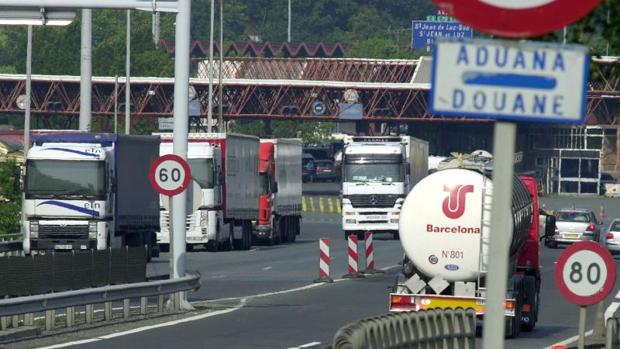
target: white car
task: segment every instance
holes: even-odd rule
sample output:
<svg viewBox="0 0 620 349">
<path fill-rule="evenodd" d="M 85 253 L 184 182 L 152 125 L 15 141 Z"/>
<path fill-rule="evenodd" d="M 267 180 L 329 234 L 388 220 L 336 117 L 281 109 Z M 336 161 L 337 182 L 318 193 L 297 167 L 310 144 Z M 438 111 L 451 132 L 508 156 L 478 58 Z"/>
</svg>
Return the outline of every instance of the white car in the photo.
<svg viewBox="0 0 620 349">
<path fill-rule="evenodd" d="M 612 254 L 620 254 L 620 218 L 618 219 L 614 219 L 611 223 L 607 231 L 606 237 L 606 241 L 605 245 Z"/>
</svg>

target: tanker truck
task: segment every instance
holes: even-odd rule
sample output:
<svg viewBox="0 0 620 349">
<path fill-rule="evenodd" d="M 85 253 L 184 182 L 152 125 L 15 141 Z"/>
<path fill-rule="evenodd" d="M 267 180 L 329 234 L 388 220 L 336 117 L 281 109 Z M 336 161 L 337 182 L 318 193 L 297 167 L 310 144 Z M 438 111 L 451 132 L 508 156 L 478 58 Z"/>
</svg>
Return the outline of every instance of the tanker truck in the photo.
<svg viewBox="0 0 620 349">
<path fill-rule="evenodd" d="M 505 229 L 495 232 L 491 226 L 491 203 L 493 184 L 490 175 L 492 160 L 486 158 L 484 162 L 458 159 L 450 162 L 450 166 L 440 166 L 437 171 L 420 181 L 411 191 L 403 204 L 399 228 L 401 243 L 405 252 L 401 271 L 398 276 L 390 296 L 390 311 L 415 311 L 434 308 L 473 308 L 482 319 L 485 311 L 486 275 L 489 261 L 488 244 L 490 234 L 505 233 Z M 539 260 L 540 234 L 546 237 L 552 235 L 555 229 L 554 217 L 540 214 L 535 178 L 514 176 L 512 192 L 512 223 L 508 230 L 511 235 L 508 290 L 505 302 L 506 337 L 518 336 L 522 328 L 527 331 L 534 329 L 538 318 L 541 277 Z"/>
</svg>

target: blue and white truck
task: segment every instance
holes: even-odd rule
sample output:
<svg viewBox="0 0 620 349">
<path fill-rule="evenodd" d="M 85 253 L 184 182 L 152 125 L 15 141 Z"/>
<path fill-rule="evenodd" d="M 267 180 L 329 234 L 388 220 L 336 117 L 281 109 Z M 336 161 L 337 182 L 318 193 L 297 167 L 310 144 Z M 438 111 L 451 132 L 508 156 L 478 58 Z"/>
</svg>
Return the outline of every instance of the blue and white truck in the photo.
<svg viewBox="0 0 620 349">
<path fill-rule="evenodd" d="M 111 134 L 67 133 L 34 136 L 32 148 L 27 153 L 23 207 L 25 219 L 22 223 L 23 251 L 28 254 L 33 251 L 105 249 L 109 247 L 136 246 L 148 246 L 148 257 L 158 255 L 155 232 L 159 230 L 159 197 L 149 182 L 149 168 L 159 153 L 159 137 Z"/>
</svg>

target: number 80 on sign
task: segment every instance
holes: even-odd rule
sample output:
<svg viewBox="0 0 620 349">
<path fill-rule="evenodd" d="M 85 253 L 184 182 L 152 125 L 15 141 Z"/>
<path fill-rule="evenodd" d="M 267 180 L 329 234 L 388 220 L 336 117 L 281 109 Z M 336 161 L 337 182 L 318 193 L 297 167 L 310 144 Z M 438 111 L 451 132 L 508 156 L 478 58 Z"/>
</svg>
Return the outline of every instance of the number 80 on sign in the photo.
<svg viewBox="0 0 620 349">
<path fill-rule="evenodd" d="M 157 192 L 163 195 L 172 196 L 179 194 L 185 190 L 189 185 L 191 178 L 191 171 L 189 166 L 185 160 L 179 156 L 171 154 L 164 155 L 155 160 L 151 167 L 149 176 L 151 184 Z"/>
<path fill-rule="evenodd" d="M 556 284 L 563 296 L 572 303 L 583 306 L 595 304 L 603 300 L 612 290 L 614 286 L 616 277 L 616 266 L 610 253 L 603 247 L 599 244 L 591 241 L 584 241 L 569 246 L 560 256 L 557 263 L 555 273 L 555 278 Z"/>
</svg>

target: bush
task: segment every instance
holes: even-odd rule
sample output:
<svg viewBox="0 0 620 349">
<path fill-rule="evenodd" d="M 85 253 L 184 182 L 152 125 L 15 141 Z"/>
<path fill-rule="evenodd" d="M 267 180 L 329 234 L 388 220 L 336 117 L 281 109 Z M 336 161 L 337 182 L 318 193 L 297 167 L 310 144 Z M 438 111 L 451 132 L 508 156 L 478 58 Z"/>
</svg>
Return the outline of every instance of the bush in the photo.
<svg viewBox="0 0 620 349">
<path fill-rule="evenodd" d="M 21 199 L 20 172 L 20 165 L 12 158 L 0 162 L 0 234 L 12 234 L 20 232 L 21 210 Z"/>
</svg>

